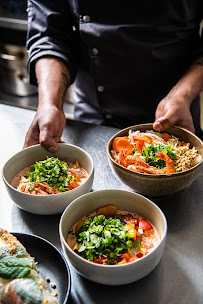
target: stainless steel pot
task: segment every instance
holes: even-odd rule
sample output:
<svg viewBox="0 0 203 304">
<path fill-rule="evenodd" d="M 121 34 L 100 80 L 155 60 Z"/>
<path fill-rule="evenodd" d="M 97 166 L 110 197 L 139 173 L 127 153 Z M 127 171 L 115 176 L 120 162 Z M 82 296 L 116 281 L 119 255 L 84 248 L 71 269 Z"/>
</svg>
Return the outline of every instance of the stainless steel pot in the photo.
<svg viewBox="0 0 203 304">
<path fill-rule="evenodd" d="M 22 46 L 5 45 L 0 47 L 0 86 L 1 90 L 12 95 L 21 96 L 27 96 L 37 94 L 37 88 L 29 83 L 27 72 L 27 55 L 26 48 Z"/>
</svg>

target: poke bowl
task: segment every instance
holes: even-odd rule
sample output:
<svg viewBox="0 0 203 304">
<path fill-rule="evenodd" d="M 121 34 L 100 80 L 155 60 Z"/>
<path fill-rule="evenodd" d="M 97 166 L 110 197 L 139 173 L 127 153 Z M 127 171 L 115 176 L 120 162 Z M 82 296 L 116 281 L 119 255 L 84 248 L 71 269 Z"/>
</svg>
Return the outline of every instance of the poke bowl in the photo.
<svg viewBox="0 0 203 304">
<path fill-rule="evenodd" d="M 92 186 L 94 174 L 94 166 L 92 158 L 86 151 L 77 146 L 69 144 L 59 143 L 58 146 L 58 151 L 55 153 L 50 153 L 39 145 L 32 146 L 22 150 L 10 158 L 3 167 L 2 172 L 2 177 L 9 195 L 15 204 L 20 208 L 30 213 L 44 215 L 58 214 L 63 212 L 69 203 L 78 197 L 90 191 Z"/>
<path fill-rule="evenodd" d="M 110 285 L 122 285 L 137 281 L 150 273 L 157 265 L 160 261 L 163 254 L 166 240 L 167 230 L 167 224 L 165 216 L 159 207 L 150 200 L 139 194 L 132 192 L 121 190 L 113 190 L 102 190 L 88 193 L 73 201 L 65 210 L 62 215 L 59 226 L 59 231 L 63 252 L 69 264 L 82 276 L 90 280 L 101 284 Z M 143 239 L 145 234 L 155 238 L 152 231 L 156 231 L 159 239 L 154 246 L 149 242 Z M 148 223 L 150 227 L 144 226 L 139 230 L 141 219 Z M 127 224 L 126 216 L 134 222 Z M 131 224 L 135 226 L 131 231 Z M 137 219 L 131 217 L 132 213 Z M 76 244 L 74 235 L 77 236 Z M 86 235 L 83 240 L 81 237 Z M 92 216 L 96 213 L 96 217 Z M 149 230 L 153 227 L 155 229 Z M 105 243 L 105 246 L 101 245 Z"/>
<path fill-rule="evenodd" d="M 185 129 L 175 126 L 167 129 L 162 132 L 153 132 L 153 124 L 148 123 L 129 127 L 121 130 L 112 136 L 107 145 L 107 155 L 110 167 L 115 176 L 123 183 L 133 190 L 141 194 L 148 196 L 160 196 L 169 195 L 179 191 L 187 187 L 194 181 L 201 171 L 203 163 L 203 142 L 196 135 Z"/>
</svg>

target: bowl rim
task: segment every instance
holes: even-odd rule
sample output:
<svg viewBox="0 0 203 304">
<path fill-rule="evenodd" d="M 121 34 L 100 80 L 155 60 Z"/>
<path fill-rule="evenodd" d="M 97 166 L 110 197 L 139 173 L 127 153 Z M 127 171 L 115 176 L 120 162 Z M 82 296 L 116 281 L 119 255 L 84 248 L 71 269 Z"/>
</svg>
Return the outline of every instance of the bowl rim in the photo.
<svg viewBox="0 0 203 304">
<path fill-rule="evenodd" d="M 203 165 L 203 158 L 201 155 L 201 161 L 199 161 L 196 165 L 191 168 L 181 172 L 177 172 L 169 174 L 154 174 L 142 173 L 134 171 L 131 170 L 117 163 L 113 158 L 110 152 L 112 150 L 110 150 L 112 143 L 113 139 L 120 135 L 119 134 L 119 133 L 128 131 L 131 129 L 136 128 L 138 131 L 137 127 L 149 126 L 152 130 L 153 128 L 153 124 L 152 123 L 148 123 L 144 124 L 141 124 L 132 126 L 122 129 L 114 134 L 109 140 L 106 147 L 106 150 L 108 158 L 111 162 L 121 170 L 125 170 L 132 175 L 149 178 L 157 177 L 155 178 L 161 179 L 173 176 L 179 176 L 184 175 Z M 177 126 L 171 126 L 173 127 L 167 128 L 167 130 L 172 128 L 182 130 L 182 131 L 191 135 L 197 140 L 198 140 L 203 147 L 203 143 L 201 139 L 187 129 Z M 159 132 L 162 133 L 162 131 Z"/>
<path fill-rule="evenodd" d="M 92 158 L 90 154 L 83 149 L 77 146 L 72 144 L 62 143 L 58 143 L 58 145 L 65 146 L 67 146 L 75 148 L 86 154 L 90 161 L 91 165 L 91 170 L 89 174 L 88 173 L 88 178 L 80 185 L 76 188 L 72 189 L 72 190 L 56 194 L 42 195 L 36 195 L 28 193 L 22 192 L 11 186 L 11 185 L 7 180 L 4 175 L 4 171 L 5 167 L 10 160 L 15 156 L 22 153 L 25 150 L 31 149 L 34 147 L 41 147 L 41 145 L 39 144 L 28 147 L 24 149 L 23 149 L 12 156 L 6 161 L 1 171 L 2 178 L 5 184 L 13 191 L 19 194 L 19 193 L 26 196 L 27 195 L 29 195 L 29 197 L 34 197 L 39 199 L 46 200 L 48 196 L 49 197 L 58 197 L 60 194 L 60 197 L 66 195 L 67 197 L 67 193 L 73 193 L 77 191 L 86 185 L 86 184 L 92 177 L 94 173 L 94 163 Z"/>
<path fill-rule="evenodd" d="M 104 190 L 100 190 L 87 193 L 77 198 L 70 203 L 66 208 L 62 214 L 60 219 L 59 226 L 59 234 L 61 242 L 68 250 L 73 256 L 77 258 L 81 261 L 85 263 L 87 263 L 87 265 L 91 265 L 90 267 L 94 267 L 92 265 L 104 269 L 117 269 L 121 267 L 129 267 L 129 264 L 131 265 L 137 263 L 144 260 L 145 259 L 149 259 L 150 256 L 154 254 L 154 253 L 166 240 L 168 228 L 167 220 L 165 215 L 164 213 L 153 201 L 138 193 L 125 190 L 110 189 L 106 189 Z M 62 232 L 62 224 L 63 218 L 65 215 L 67 209 L 77 201 L 86 196 L 94 195 L 94 193 L 111 192 L 113 191 L 115 192 L 126 193 L 130 193 L 135 196 L 144 198 L 146 200 L 151 204 L 152 204 L 154 208 L 158 210 L 160 213 L 163 219 L 164 223 L 164 232 L 162 237 L 158 245 L 149 253 L 145 256 L 142 257 L 142 258 L 135 261 L 126 264 L 118 265 L 105 265 L 94 263 L 83 258 L 72 250 L 70 246 L 67 243 Z"/>
</svg>

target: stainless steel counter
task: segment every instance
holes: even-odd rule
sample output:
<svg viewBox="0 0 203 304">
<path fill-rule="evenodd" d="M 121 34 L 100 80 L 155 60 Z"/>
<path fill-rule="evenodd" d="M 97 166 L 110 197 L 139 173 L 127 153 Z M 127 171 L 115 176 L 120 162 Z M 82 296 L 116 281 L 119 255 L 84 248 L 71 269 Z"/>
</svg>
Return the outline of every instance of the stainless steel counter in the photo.
<svg viewBox="0 0 203 304">
<path fill-rule="evenodd" d="M 39 95 L 35 94 L 28 96 L 18 96 L 6 93 L 0 88 L 0 104 L 4 104 L 12 106 L 36 111 L 38 104 L 38 96 Z M 67 119 L 73 119 L 73 109 L 74 111 L 73 104 L 71 95 L 72 93 L 72 87 L 70 87 L 67 93 L 64 103 L 64 112 Z"/>
<path fill-rule="evenodd" d="M 71 267 L 71 294 L 68 303 L 77 304 L 83 303 L 88 304 L 126 304 L 130 303 L 149 304 L 201 304 L 203 300 L 203 228 L 203 170 L 198 178 L 186 189 L 173 195 L 151 199 L 160 207 L 166 216 L 168 224 L 168 232 L 165 250 L 160 263 L 148 276 L 136 282 L 123 286 L 105 286 L 91 282 L 77 274 Z M 106 155 L 106 145 L 109 139 L 118 129 L 81 123 L 69 119 L 62 138 L 66 142 L 78 145 L 92 155 L 95 165 L 95 177 L 92 190 L 95 191 L 103 189 L 117 189 L 130 190 L 116 179 L 110 169 Z M 58 229 L 60 215 L 54 216 L 40 216 L 27 213 L 17 207 L 11 200 L 8 195 L 1 178 L 0 183 L 0 227 L 13 232 L 23 232 L 38 235 L 48 240 L 61 250 Z M 35 113 L 31 110 L 0 104 L 0 126 L 1 134 L 0 165 L 1 169 L 7 159 L 22 148 L 26 132 Z"/>
</svg>

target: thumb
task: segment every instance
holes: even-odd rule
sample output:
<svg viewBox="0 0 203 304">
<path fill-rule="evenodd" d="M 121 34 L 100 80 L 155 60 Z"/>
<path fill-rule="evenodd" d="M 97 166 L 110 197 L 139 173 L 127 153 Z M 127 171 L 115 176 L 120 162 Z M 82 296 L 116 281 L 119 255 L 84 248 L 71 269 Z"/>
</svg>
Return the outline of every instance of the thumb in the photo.
<svg viewBox="0 0 203 304">
<path fill-rule="evenodd" d="M 177 122 L 175 121 L 174 121 L 171 119 L 167 118 L 164 116 L 161 117 L 155 120 L 154 124 L 153 125 L 154 130 L 157 131 L 161 131 L 168 128 L 172 126 Z"/>
<path fill-rule="evenodd" d="M 193 133 L 195 133 L 195 130 L 191 114 L 189 113 L 188 115 L 184 115 L 188 117 L 184 120 L 178 119 L 180 120 L 175 119 L 175 115 L 169 115 L 168 118 L 165 116 L 159 117 L 161 118 L 156 119 L 153 125 L 153 129 L 156 131 L 162 131 L 175 125 L 186 129 Z"/>
</svg>

